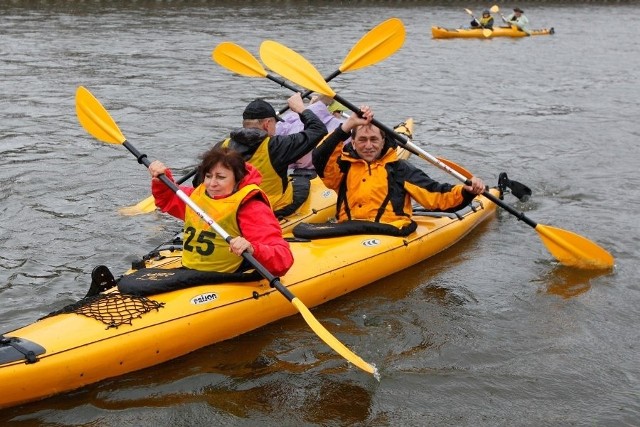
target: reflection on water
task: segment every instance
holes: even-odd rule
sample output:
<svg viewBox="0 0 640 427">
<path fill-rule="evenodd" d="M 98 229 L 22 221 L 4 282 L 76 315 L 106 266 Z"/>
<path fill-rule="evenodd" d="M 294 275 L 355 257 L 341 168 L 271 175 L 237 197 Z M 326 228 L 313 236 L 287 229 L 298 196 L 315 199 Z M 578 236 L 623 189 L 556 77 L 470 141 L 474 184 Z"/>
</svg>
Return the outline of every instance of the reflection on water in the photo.
<svg viewBox="0 0 640 427">
<path fill-rule="evenodd" d="M 423 291 L 426 301 L 434 301 L 444 305 L 462 305 L 469 301 L 463 296 L 455 294 L 452 290 L 447 288 L 436 285 L 432 285 L 424 287 Z"/>
<path fill-rule="evenodd" d="M 334 381 L 330 375 L 328 378 L 323 380 L 319 387 L 314 387 L 314 392 L 309 394 L 306 401 L 307 407 L 314 408 L 307 412 L 306 420 L 322 425 L 328 420 L 339 420 L 342 425 L 351 425 L 363 423 L 369 420 L 371 411 L 371 402 L 372 396 L 370 391 L 358 385 L 346 383 L 342 380 L 338 379 Z M 370 420 L 379 422 L 381 420 Z"/>
<path fill-rule="evenodd" d="M 599 270 L 579 270 L 572 268 L 559 265 L 547 273 L 539 282 L 545 286 L 547 293 L 559 296 L 563 298 L 571 298 L 587 292 L 591 287 L 593 282 L 600 277 L 612 274 L 611 272 Z"/>
</svg>

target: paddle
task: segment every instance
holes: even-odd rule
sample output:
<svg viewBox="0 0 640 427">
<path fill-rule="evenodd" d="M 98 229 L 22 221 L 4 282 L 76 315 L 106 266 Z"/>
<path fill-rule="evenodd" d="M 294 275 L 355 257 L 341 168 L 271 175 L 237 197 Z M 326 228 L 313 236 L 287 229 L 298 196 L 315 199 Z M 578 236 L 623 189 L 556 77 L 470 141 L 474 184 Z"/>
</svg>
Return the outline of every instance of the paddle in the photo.
<svg viewBox="0 0 640 427">
<path fill-rule="evenodd" d="M 213 50 L 212 55 L 213 59 L 222 66 L 235 73 L 249 77 L 265 77 L 293 91 L 299 90 L 288 84 L 283 80 L 268 73 L 255 57 L 245 49 L 238 45 L 230 42 L 222 42 Z M 443 158 L 439 158 L 440 161 L 469 178 L 473 175 L 463 167 L 449 160 Z M 374 38 L 367 35 L 357 43 L 352 50 L 358 52 L 362 55 L 367 51 L 366 47 L 362 44 L 362 40 L 368 39 L 372 42 L 376 42 Z M 354 63 L 353 58 L 349 61 L 351 53 L 345 59 L 339 69 L 343 72 L 351 71 L 344 65 L 348 63 Z M 372 53 L 384 46 L 384 43 L 377 41 L 376 45 L 367 50 Z M 309 97 L 313 91 L 306 91 L 303 96 Z M 358 64 L 364 64 L 364 57 L 361 56 Z M 379 51 L 376 57 L 382 58 L 383 54 Z M 328 82 L 331 78 L 327 77 L 324 82 Z M 287 109 L 285 108 L 278 113 L 281 114 Z M 390 19 L 377 27 L 378 29 Z M 344 112 L 343 117 L 349 117 Z"/>
<path fill-rule="evenodd" d="M 555 258 L 565 265 L 587 269 L 605 269 L 613 267 L 614 259 L 608 252 L 593 242 L 577 234 L 554 227 L 538 224 L 510 206 L 486 190 L 481 194 L 536 230 L 540 236 L 543 243 Z M 261 44 L 260 55 L 263 62 L 271 69 L 287 79 L 316 92 L 333 98 L 357 114 L 361 114 L 360 109 L 337 94 L 322 78 L 319 72 L 301 55 L 285 46 L 273 41 L 266 41 Z M 374 118 L 371 122 L 387 134 L 392 136 L 404 147 L 413 153 L 426 160 L 468 185 L 472 182 L 462 174 L 448 166 L 427 152 L 416 146 L 403 135 L 397 133 Z"/>
<path fill-rule="evenodd" d="M 351 49 L 338 69 L 327 77 L 328 82 L 342 73 L 352 71 L 372 65 L 385 59 L 397 51 L 404 42 L 406 33 L 402 21 L 396 18 L 391 18 L 381 23 L 365 34 Z M 250 53 L 238 45 L 228 42 L 223 42 L 212 51 L 212 59 L 224 67 L 238 74 L 250 77 L 265 77 L 277 83 L 294 91 L 298 90 L 277 77 L 270 75 Z M 152 195 L 135 205 L 119 209 L 120 213 L 126 215 L 135 215 L 153 212 L 155 208 L 155 202 Z M 309 98 L 313 91 L 307 91 L 301 95 L 305 98 Z M 288 110 L 288 105 L 277 113 L 282 114 Z M 196 173 L 192 170 L 191 176 Z"/>
<path fill-rule="evenodd" d="M 133 145 L 129 143 L 107 111 L 93 95 L 85 88 L 81 86 L 76 91 L 76 110 L 79 121 L 85 130 L 99 140 L 107 143 L 123 145 L 135 156 L 139 163 L 144 164 L 148 169 L 150 162 L 146 155 L 139 152 Z M 326 330 L 313 315 L 307 307 L 280 282 L 279 278 L 275 277 L 250 254 L 245 251 L 241 256 L 246 260 L 277 290 L 294 305 L 314 332 L 328 345 L 347 360 L 366 372 L 377 375 L 375 367 L 365 361 L 351 351 Z M 164 175 L 157 177 L 192 209 L 223 238 L 228 242 L 233 238 L 191 200 L 178 186 Z"/>
<path fill-rule="evenodd" d="M 230 42 L 221 42 L 212 52 L 212 57 L 215 62 L 235 73 L 250 77 L 265 77 L 297 93 L 298 89 L 279 78 L 267 72 L 264 68 L 252 54 L 237 44 Z M 300 95 L 304 98 L 311 98 L 312 91 L 307 91 Z M 278 112 L 279 115 L 287 111 L 289 107 L 287 106 Z"/>
<path fill-rule="evenodd" d="M 367 32 L 351 49 L 338 69 L 323 79 L 328 82 L 342 73 L 349 72 L 375 64 L 385 59 L 394 53 L 403 45 L 406 34 L 404 26 L 401 20 L 397 18 L 390 18 Z M 220 65 L 235 73 L 249 77 L 260 77 L 267 78 L 294 91 L 298 91 L 283 80 L 268 73 L 251 53 L 231 42 L 222 42 L 212 52 L 212 59 Z M 302 98 L 309 98 L 313 91 L 307 91 L 302 94 Z M 279 111 L 280 115 L 288 110 L 288 106 Z"/>
<path fill-rule="evenodd" d="M 487 28 L 482 27 L 482 32 L 485 38 L 487 38 L 491 36 L 492 34 L 492 30 Z M 481 26 L 480 21 L 474 16 L 473 12 L 469 9 L 465 8 L 465 11 L 472 17 L 474 21 L 478 23 L 479 26 Z"/>
<path fill-rule="evenodd" d="M 499 7 L 496 5 L 494 5 L 491 9 L 491 11 L 494 13 L 498 13 L 498 11 L 501 18 L 502 18 L 503 22 L 508 23 L 509 23 L 506 19 L 505 17 L 500 11 Z"/>
</svg>

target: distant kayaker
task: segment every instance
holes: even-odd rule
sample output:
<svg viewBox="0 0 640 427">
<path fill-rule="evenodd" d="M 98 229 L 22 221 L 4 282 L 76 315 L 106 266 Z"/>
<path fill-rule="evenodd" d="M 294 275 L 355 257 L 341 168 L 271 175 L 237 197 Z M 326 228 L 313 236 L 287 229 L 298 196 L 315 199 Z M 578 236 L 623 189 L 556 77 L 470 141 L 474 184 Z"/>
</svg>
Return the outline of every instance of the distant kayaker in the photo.
<svg viewBox="0 0 640 427">
<path fill-rule="evenodd" d="M 480 28 L 493 29 L 494 21 L 494 19 L 491 14 L 490 10 L 484 10 L 482 13 L 482 18 L 481 16 L 480 20 L 474 19 L 471 22 L 471 27 Z"/>
<path fill-rule="evenodd" d="M 393 141 L 389 138 L 377 127 L 371 124 L 373 113 L 368 106 L 362 107 L 363 117 L 353 114 L 321 143 L 313 152 L 313 162 L 318 173 L 325 185 L 338 193 L 337 214 L 338 222 L 353 220 L 368 221 L 393 225 L 395 235 L 408 235 L 416 229 L 416 223 L 411 220 L 413 199 L 428 210 L 455 211 L 469 204 L 475 196 L 482 193 L 485 188 L 483 181 L 476 177 L 471 178 L 472 185 L 454 185 L 438 182 L 432 179 L 424 172 L 405 160 L 398 159 Z M 344 146 L 340 143 L 351 136 L 352 140 L 351 144 Z"/>
<path fill-rule="evenodd" d="M 506 17 L 502 16 L 504 22 L 510 25 L 514 25 L 523 31 L 527 32 L 529 35 L 528 25 L 529 27 L 529 22 L 528 18 L 524 15 L 524 11 L 518 7 L 513 9 L 513 13 Z"/>
<path fill-rule="evenodd" d="M 228 147 L 240 152 L 244 159 L 256 167 L 262 175 L 262 181 L 261 188 L 267 195 L 277 217 L 285 216 L 295 211 L 292 186 L 288 178 L 288 166 L 313 149 L 327 133 L 325 125 L 310 109 L 306 109 L 300 94 L 296 93 L 287 100 L 291 110 L 298 115 L 304 126 L 302 131 L 286 135 L 276 135 L 276 122 L 280 120 L 271 104 L 261 99 L 257 99 L 248 104 L 243 113 L 243 124 L 242 128 L 232 131 L 229 138 L 217 144 L 217 146 Z"/>
<path fill-rule="evenodd" d="M 230 235 L 235 236 L 229 244 L 216 233 L 170 189 L 157 178 L 161 173 L 173 180 L 172 172 L 160 160 L 153 161 L 148 168 L 152 177 L 151 186 L 156 205 L 161 210 L 184 221 L 184 229 L 182 263 L 184 267 L 202 271 L 213 271 L 225 273 L 239 272 L 251 268 L 240 256 L 246 250 L 261 264 L 275 276 L 285 275 L 293 263 L 293 257 L 288 242 L 283 239 L 280 225 L 271 208 L 266 194 L 260 188 L 261 176 L 258 170 L 244 160 L 239 153 L 228 148 L 215 147 L 202 154 L 198 171 L 201 175 L 202 183 L 195 188 L 184 186 L 180 187 L 186 194 Z"/>
</svg>

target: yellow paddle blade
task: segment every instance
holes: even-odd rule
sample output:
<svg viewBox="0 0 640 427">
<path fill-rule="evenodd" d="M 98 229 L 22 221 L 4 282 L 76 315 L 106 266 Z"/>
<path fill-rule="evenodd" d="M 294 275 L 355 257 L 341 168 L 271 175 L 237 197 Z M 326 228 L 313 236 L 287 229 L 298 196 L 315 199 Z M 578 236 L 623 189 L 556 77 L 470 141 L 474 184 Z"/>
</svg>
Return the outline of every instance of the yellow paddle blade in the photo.
<svg viewBox="0 0 640 427">
<path fill-rule="evenodd" d="M 401 20 L 397 18 L 391 18 L 378 25 L 362 37 L 350 51 L 339 68 L 340 72 L 346 72 L 355 70 L 372 65 L 385 59 L 393 54 L 403 45 L 406 34 L 404 26 Z"/>
<path fill-rule="evenodd" d="M 263 42 L 260 47 L 260 56 L 263 62 L 266 66 L 287 79 L 297 84 L 310 90 L 333 98 L 335 93 L 314 66 L 307 61 L 304 57 L 291 49 L 281 44 L 274 41 L 267 40 Z"/>
<path fill-rule="evenodd" d="M 229 42 L 222 42 L 212 51 L 212 59 L 224 68 L 241 75 L 251 77 L 267 77 L 267 72 L 264 68 L 252 54 L 237 44 Z"/>
<path fill-rule="evenodd" d="M 438 160 L 446 165 L 450 168 L 462 175 L 466 178 L 469 179 L 473 177 L 473 174 L 469 171 L 460 165 L 452 161 L 445 158 L 439 157 L 437 157 Z"/>
<path fill-rule="evenodd" d="M 150 196 L 145 199 L 132 206 L 124 207 L 119 209 L 119 213 L 126 216 L 132 216 L 144 214 L 152 212 L 156 209 L 155 200 L 153 196 Z"/>
<path fill-rule="evenodd" d="M 561 229 L 545 225 L 538 224 L 535 229 L 540 236 L 542 241 L 552 255 L 561 263 L 568 266 L 584 269 L 608 269 L 614 267 L 614 259 L 611 254 L 593 242 L 580 235 Z"/>
<path fill-rule="evenodd" d="M 483 32 L 483 36 L 486 38 L 491 37 L 492 33 L 492 30 L 485 28 L 484 28 L 482 32 Z"/>
<path fill-rule="evenodd" d="M 467 8 L 463 9 L 470 15 L 473 16 L 473 12 L 469 9 Z"/>
<path fill-rule="evenodd" d="M 367 373 L 375 374 L 376 370 L 374 366 L 366 362 L 350 350 L 339 341 L 327 330 L 319 322 L 302 302 L 296 297 L 291 300 L 292 304 L 296 307 L 313 331 L 330 347 L 350 362 Z"/>
<path fill-rule="evenodd" d="M 93 95 L 85 87 L 81 86 L 76 90 L 76 111 L 78 119 L 85 130 L 97 139 L 101 141 L 113 144 L 122 144 L 127 140 L 107 111 Z"/>
<path fill-rule="evenodd" d="M 490 9 L 491 12 L 493 13 L 497 13 L 501 10 L 500 9 L 498 5 L 493 5 Z"/>
</svg>

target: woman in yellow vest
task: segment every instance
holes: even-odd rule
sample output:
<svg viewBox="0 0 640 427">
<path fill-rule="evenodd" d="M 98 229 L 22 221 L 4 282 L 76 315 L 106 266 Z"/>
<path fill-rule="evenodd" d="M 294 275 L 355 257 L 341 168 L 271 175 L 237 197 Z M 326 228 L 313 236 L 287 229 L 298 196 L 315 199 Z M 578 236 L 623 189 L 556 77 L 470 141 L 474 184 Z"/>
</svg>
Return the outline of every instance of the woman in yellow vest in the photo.
<svg viewBox="0 0 640 427">
<path fill-rule="evenodd" d="M 282 237 L 280 225 L 273 212 L 266 195 L 259 187 L 261 176 L 257 169 L 245 161 L 239 153 L 228 148 L 218 148 L 214 147 L 202 155 L 202 161 L 199 167 L 202 183 L 195 188 L 184 186 L 180 187 L 189 197 L 231 236 L 236 236 L 228 243 L 191 209 L 170 189 L 156 178 L 163 173 L 173 181 L 172 171 L 157 159 L 149 165 L 149 171 L 152 177 L 152 191 L 156 204 L 162 211 L 184 220 L 184 228 L 182 262 L 184 267 L 202 271 L 212 271 L 224 273 L 239 272 L 251 268 L 241 256 L 245 250 L 275 276 L 285 275 L 293 263 L 293 257 L 288 244 Z"/>
</svg>

